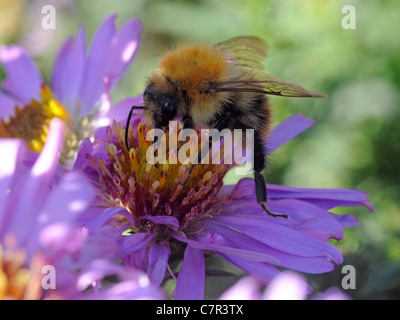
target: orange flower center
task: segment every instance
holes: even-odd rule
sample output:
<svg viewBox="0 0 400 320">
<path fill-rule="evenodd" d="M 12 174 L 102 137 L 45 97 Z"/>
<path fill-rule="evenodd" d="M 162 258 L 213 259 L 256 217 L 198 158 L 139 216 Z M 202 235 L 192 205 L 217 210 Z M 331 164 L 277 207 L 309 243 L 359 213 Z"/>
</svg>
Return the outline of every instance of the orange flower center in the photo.
<svg viewBox="0 0 400 320">
<path fill-rule="evenodd" d="M 71 116 L 61 103 L 54 99 L 51 89 L 46 85 L 42 85 L 40 95 L 40 101 L 33 100 L 27 105 L 21 108 L 16 105 L 14 115 L 4 119 L 0 120 L 0 138 L 18 138 L 26 141 L 28 149 L 37 152 L 41 152 L 46 141 L 50 123 L 53 118 L 57 117 L 63 120 L 66 125 L 67 131 L 64 144 L 60 158 L 60 163 L 65 164 L 74 157 L 79 146 L 79 142 L 90 135 L 90 122 L 88 117 L 81 119 L 79 123 L 75 122 Z"/>
<path fill-rule="evenodd" d="M 23 249 L 17 249 L 13 246 L 9 246 L 3 247 L 0 243 L 0 300 L 37 300 L 43 298 L 43 289 L 41 283 L 42 276 L 41 272 L 41 268 L 44 264 L 42 259 L 38 257 L 32 260 L 29 266 L 26 266 L 26 255 Z"/>
<path fill-rule="evenodd" d="M 15 115 L 0 121 L 0 137 L 9 138 L 19 138 L 25 140 L 27 143 L 29 150 L 37 152 L 41 151 L 46 140 L 50 123 L 53 118 L 57 117 L 67 122 L 69 118 L 68 113 L 60 103 L 53 99 L 52 93 L 49 87 L 44 84 L 41 89 L 41 101 L 32 100 L 30 104 L 23 107 L 24 108 L 15 107 Z"/>
<path fill-rule="evenodd" d="M 103 144 L 108 157 L 108 163 L 103 159 L 88 155 L 88 159 L 99 176 L 98 187 L 103 207 L 124 207 L 130 212 L 135 222 L 134 232 L 146 232 L 155 228 L 155 232 L 164 238 L 168 238 L 167 231 L 158 225 L 146 219 L 146 216 L 173 216 L 179 221 L 180 229 L 187 234 L 200 232 L 195 226 L 202 218 L 211 216 L 219 213 L 222 203 L 230 201 L 230 196 L 217 196 L 223 184 L 222 179 L 232 165 L 222 164 L 203 164 L 197 165 L 189 175 L 191 164 L 183 164 L 178 161 L 171 161 L 177 154 L 177 150 L 168 149 L 168 133 L 167 138 L 167 162 L 163 164 L 150 164 L 146 156 L 147 150 L 154 142 L 145 140 L 149 129 L 142 123 L 131 127 L 129 138 L 131 148 L 128 152 L 125 146 L 124 136 L 125 130 L 121 125 L 115 122 L 107 129 L 108 141 Z M 186 142 L 178 142 L 178 148 Z M 123 223 L 122 219 L 116 223 Z M 201 150 L 200 143 L 197 149 Z M 223 154 L 223 148 L 219 151 Z"/>
</svg>

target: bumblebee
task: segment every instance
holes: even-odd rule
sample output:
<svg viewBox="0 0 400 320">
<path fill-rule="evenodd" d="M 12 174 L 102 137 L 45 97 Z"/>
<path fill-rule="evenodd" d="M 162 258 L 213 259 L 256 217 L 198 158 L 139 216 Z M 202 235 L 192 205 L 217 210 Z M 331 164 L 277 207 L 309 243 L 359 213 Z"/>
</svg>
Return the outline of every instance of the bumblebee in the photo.
<svg viewBox="0 0 400 320">
<path fill-rule="evenodd" d="M 204 127 L 221 131 L 225 129 L 254 129 L 254 161 L 253 166 L 257 202 L 270 216 L 287 218 L 287 216 L 273 213 L 266 207 L 267 195 L 266 182 L 262 172 L 266 166 L 266 151 L 264 146 L 270 130 L 271 118 L 271 110 L 267 95 L 273 95 L 289 97 L 325 97 L 325 95 L 310 92 L 296 84 L 286 83 L 276 78 L 266 74 L 262 63 L 267 55 L 267 43 L 260 38 L 242 35 L 214 45 L 185 44 L 165 53 L 161 58 L 159 68 L 149 77 L 143 94 L 144 106 L 133 106 L 128 116 L 125 134 L 126 147 L 129 151 L 128 133 L 132 111 L 143 108 L 143 114 L 146 124 L 152 127 L 162 129 L 167 127 L 170 120 L 181 119 L 184 128 L 200 129 Z M 195 167 L 193 163 L 190 172 Z M 199 161 L 201 156 L 199 151 Z"/>
</svg>

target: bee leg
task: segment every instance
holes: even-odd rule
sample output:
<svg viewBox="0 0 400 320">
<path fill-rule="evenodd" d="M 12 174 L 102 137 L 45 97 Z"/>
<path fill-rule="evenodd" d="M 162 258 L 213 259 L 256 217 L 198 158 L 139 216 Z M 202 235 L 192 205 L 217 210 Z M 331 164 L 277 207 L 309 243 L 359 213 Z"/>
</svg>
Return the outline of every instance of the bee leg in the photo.
<svg viewBox="0 0 400 320">
<path fill-rule="evenodd" d="M 155 147 L 153 154 L 155 160 L 156 156 L 157 150 L 161 143 L 161 141 L 159 141 L 158 136 L 155 136 L 154 139 L 154 144 L 156 144 L 156 149 Z M 155 161 L 154 165 L 156 168 L 157 170 L 159 167 L 157 161 L 156 163 Z"/>
<path fill-rule="evenodd" d="M 201 162 L 204 158 L 209 153 L 212 148 L 213 137 L 211 136 L 209 137 L 208 146 L 205 143 L 202 148 L 198 153 L 197 158 L 197 164 L 193 164 L 191 166 L 187 177 L 183 185 L 184 186 L 186 186 L 192 172 L 198 163 L 199 164 L 201 164 Z M 221 131 L 226 128 L 227 128 L 227 125 L 231 119 L 231 114 L 228 113 L 222 117 L 221 118 L 218 122 L 214 129 L 218 129 L 216 130 Z"/>
<path fill-rule="evenodd" d="M 267 191 L 266 182 L 264 177 L 261 172 L 263 171 L 266 165 L 265 157 L 266 157 L 262 141 L 255 132 L 254 143 L 254 176 L 255 184 L 256 198 L 258 203 L 269 216 L 287 218 L 289 217 L 286 215 L 275 214 L 269 210 L 266 204 L 267 200 Z"/>
<path fill-rule="evenodd" d="M 185 117 L 183 120 L 183 129 L 193 129 L 194 126 L 193 121 L 191 117 Z"/>
<path fill-rule="evenodd" d="M 194 127 L 193 121 L 191 117 L 188 116 L 183 119 L 183 129 L 193 129 Z M 177 153 L 178 153 L 180 149 L 183 146 L 181 146 L 177 148 Z"/>
<path fill-rule="evenodd" d="M 160 147 L 161 141 L 159 141 L 157 134 L 156 136 L 155 134 L 154 138 L 153 143 L 154 141 L 155 148 L 153 154 L 155 160 L 156 156 L 156 155 L 159 145 Z M 154 118 L 154 129 L 160 129 L 161 127 L 160 123 L 158 122 L 156 118 Z M 157 170 L 159 167 L 157 161 L 156 163 L 155 161 L 154 165 L 156 168 Z"/>
<path fill-rule="evenodd" d="M 129 112 L 125 128 L 125 145 L 128 152 L 129 152 L 130 149 L 128 140 L 129 132 L 130 123 L 132 115 L 134 110 L 138 110 L 146 108 L 143 106 L 132 106 L 130 112 Z"/>
</svg>

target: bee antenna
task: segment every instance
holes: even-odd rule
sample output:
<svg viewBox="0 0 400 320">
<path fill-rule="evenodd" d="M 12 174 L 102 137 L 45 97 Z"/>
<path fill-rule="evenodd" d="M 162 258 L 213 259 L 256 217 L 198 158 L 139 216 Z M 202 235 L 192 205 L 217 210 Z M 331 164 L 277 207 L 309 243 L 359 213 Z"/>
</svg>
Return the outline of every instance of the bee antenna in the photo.
<svg viewBox="0 0 400 320">
<path fill-rule="evenodd" d="M 145 106 L 132 106 L 128 116 L 125 128 L 125 145 L 128 151 L 128 153 L 130 149 L 128 141 L 128 136 L 130 124 L 131 118 L 134 110 L 138 110 L 145 109 Z"/>
</svg>

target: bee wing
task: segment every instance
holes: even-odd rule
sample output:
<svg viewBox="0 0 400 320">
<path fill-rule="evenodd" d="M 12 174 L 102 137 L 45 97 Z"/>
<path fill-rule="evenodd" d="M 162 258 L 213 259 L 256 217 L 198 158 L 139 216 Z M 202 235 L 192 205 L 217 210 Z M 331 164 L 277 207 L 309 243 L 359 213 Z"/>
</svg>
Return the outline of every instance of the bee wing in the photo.
<svg viewBox="0 0 400 320">
<path fill-rule="evenodd" d="M 296 84 L 288 83 L 282 81 L 278 79 L 272 77 L 264 80 L 235 80 L 231 81 L 210 83 L 209 86 L 210 91 L 217 92 L 250 92 L 259 93 L 282 96 L 289 97 L 326 97 L 326 95 L 311 92 Z"/>
<path fill-rule="evenodd" d="M 226 52 L 226 61 L 245 69 L 249 69 L 251 72 L 246 72 L 231 81 L 210 83 L 207 89 L 214 92 L 251 92 L 291 97 L 326 97 L 326 95 L 311 92 L 296 84 L 287 83 L 265 73 L 263 62 L 267 56 L 268 45 L 265 41 L 259 38 L 250 36 L 239 36 L 217 44 L 214 46 L 218 49 Z"/>
<path fill-rule="evenodd" d="M 264 66 L 262 63 L 267 56 L 267 51 L 268 47 L 267 43 L 263 40 L 259 38 L 250 36 L 238 36 L 240 37 L 235 37 L 215 45 L 216 48 L 225 52 L 226 54 L 226 61 L 234 64 L 240 67 L 244 68 L 248 68 L 258 70 L 263 70 Z"/>
</svg>

